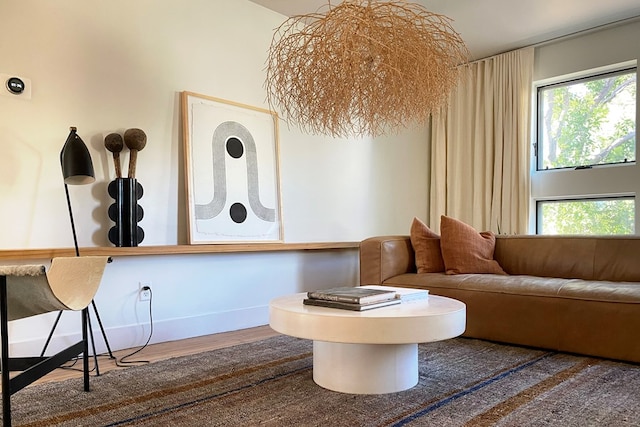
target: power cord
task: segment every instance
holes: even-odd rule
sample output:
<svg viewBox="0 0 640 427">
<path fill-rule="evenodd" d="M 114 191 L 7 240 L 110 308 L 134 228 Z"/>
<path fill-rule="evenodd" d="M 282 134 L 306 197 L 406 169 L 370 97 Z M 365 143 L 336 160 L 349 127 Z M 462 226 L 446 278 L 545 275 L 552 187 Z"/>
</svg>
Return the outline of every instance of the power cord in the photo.
<svg viewBox="0 0 640 427">
<path fill-rule="evenodd" d="M 151 362 L 147 360 L 128 361 L 127 359 L 131 357 L 145 349 L 148 345 L 153 335 L 153 317 L 152 308 L 153 294 L 151 289 L 149 286 L 145 286 L 141 289 L 144 291 L 148 291 L 150 295 L 149 302 L 149 309 L 150 331 L 149 336 L 145 344 L 135 351 L 120 358 L 120 361 L 116 358 L 115 362 L 116 366 L 121 367 L 127 367 L 128 365 L 141 364 L 147 364 Z"/>
<path fill-rule="evenodd" d="M 110 359 L 115 359 L 115 365 L 119 367 L 128 367 L 132 365 L 143 364 L 147 364 L 151 362 L 147 360 L 138 360 L 130 361 L 126 360 L 145 349 L 148 345 L 153 335 L 153 319 L 152 306 L 153 294 L 151 288 L 145 285 L 141 290 L 148 291 L 150 295 L 149 302 L 149 309 L 150 331 L 149 336 L 145 344 L 136 350 L 120 358 L 120 360 L 114 357 L 113 358 L 105 353 L 97 355 L 99 357 L 107 357 Z M 77 371 L 82 372 L 82 369 L 74 367 L 80 359 L 79 357 L 74 357 L 70 365 L 60 366 L 60 369 Z M 90 372 L 96 371 L 96 367 L 90 368 Z"/>
</svg>

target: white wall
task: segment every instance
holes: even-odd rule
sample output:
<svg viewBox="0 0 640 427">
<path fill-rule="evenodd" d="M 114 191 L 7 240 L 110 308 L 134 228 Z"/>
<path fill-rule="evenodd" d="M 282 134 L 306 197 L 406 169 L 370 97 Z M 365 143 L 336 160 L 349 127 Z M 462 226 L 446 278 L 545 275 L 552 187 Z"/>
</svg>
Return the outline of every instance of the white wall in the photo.
<svg viewBox="0 0 640 427">
<path fill-rule="evenodd" d="M 0 195 L 3 207 L 0 211 L 0 249 L 71 247 L 72 242 L 58 156 L 70 126 L 77 126 L 93 157 L 97 181 L 91 186 L 70 187 L 80 246 L 109 246 L 107 208 L 112 202 L 105 189 L 114 176 L 110 154 L 103 148 L 104 135 L 136 126 L 148 135 L 147 147 L 139 154 L 137 176 L 146 193 L 140 202 L 146 213 L 140 224 L 146 235 L 142 245 L 186 244 L 184 178 L 179 93 L 186 90 L 265 108 L 264 65 L 273 30 L 286 18 L 246 0 L 144 0 L 80 1 L 3 0 L 0 4 L 0 73 L 30 78 L 32 85 L 32 100 L 16 98 L 0 88 Z M 357 250 L 344 251 L 118 257 L 109 265 L 96 300 L 113 349 L 142 345 L 148 332 L 148 306 L 136 300 L 139 281 L 151 282 L 153 291 L 154 342 L 266 324 L 268 300 L 278 295 L 340 284 L 358 283 Z M 413 216 L 427 217 L 428 205 L 428 132 L 421 126 L 378 140 L 342 140 L 306 135 L 282 122 L 280 129 L 280 162 L 285 242 L 356 241 L 372 235 L 407 233 Z M 40 347 L 54 316 L 50 314 L 13 322 L 11 339 L 16 352 Z M 60 338 L 77 330 L 76 314 L 66 313 L 56 335 Z"/>
</svg>

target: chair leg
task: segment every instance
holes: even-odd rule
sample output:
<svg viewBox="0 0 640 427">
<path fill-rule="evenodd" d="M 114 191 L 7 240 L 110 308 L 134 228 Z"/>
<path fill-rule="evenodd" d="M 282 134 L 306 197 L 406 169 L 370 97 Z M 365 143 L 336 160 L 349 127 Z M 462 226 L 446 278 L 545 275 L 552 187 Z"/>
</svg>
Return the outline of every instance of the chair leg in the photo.
<svg viewBox="0 0 640 427">
<path fill-rule="evenodd" d="M 90 337 L 91 347 L 93 352 L 94 364 L 95 364 L 96 376 L 100 376 L 99 366 L 98 361 L 98 355 L 96 351 L 95 340 L 91 321 L 90 314 L 88 309 L 87 307 L 86 323 L 88 327 L 88 336 Z"/>
<path fill-rule="evenodd" d="M 89 376 L 89 346 L 88 333 L 89 311 L 88 307 L 82 310 L 81 316 L 82 328 L 82 345 L 77 343 L 61 352 L 34 365 L 21 374 L 11 379 L 10 374 L 10 366 L 8 328 L 7 282 L 6 276 L 0 275 L 0 341 L 1 349 L 0 360 L 2 400 L 2 423 L 4 427 L 11 427 L 11 395 L 37 379 L 45 375 L 69 359 L 78 355 L 81 347 L 83 354 L 83 372 L 84 388 L 86 392 L 90 391 Z"/>
<path fill-rule="evenodd" d="M 82 329 L 83 351 L 83 368 L 84 390 L 86 392 L 90 391 L 89 376 L 89 356 L 88 333 L 89 312 L 88 307 L 82 310 L 81 318 L 82 316 Z"/>
<path fill-rule="evenodd" d="M 1 358 L 2 396 L 3 426 L 7 427 L 11 427 L 11 388 L 9 363 L 8 316 L 7 293 L 7 285 L 6 276 L 0 276 L 0 315 L 1 353 Z"/>
</svg>

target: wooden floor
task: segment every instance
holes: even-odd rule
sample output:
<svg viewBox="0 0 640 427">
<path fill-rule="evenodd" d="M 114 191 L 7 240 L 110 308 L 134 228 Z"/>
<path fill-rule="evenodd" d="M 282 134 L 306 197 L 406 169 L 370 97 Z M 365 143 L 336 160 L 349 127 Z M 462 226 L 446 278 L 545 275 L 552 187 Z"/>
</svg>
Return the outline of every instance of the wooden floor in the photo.
<svg viewBox="0 0 640 427">
<path fill-rule="evenodd" d="M 274 336 L 279 335 L 268 326 L 262 326 L 253 328 L 187 339 L 183 340 L 150 345 L 126 360 L 131 362 L 146 361 L 150 363 L 175 357 L 193 354 L 259 340 Z M 82 372 L 74 369 L 56 369 L 56 370 L 37 381 L 33 384 L 62 380 L 70 378 L 82 378 Z M 141 365 L 141 363 L 128 364 L 124 367 L 116 365 L 116 361 L 106 356 L 99 356 L 98 363 L 100 374 L 116 369 L 126 369 L 131 366 Z M 138 348 L 117 351 L 113 353 L 117 361 L 136 350 Z M 91 357 L 90 368 L 94 368 L 93 358 Z M 76 365 L 81 369 L 81 360 Z M 91 372 L 92 376 L 96 374 L 95 369 Z"/>
</svg>

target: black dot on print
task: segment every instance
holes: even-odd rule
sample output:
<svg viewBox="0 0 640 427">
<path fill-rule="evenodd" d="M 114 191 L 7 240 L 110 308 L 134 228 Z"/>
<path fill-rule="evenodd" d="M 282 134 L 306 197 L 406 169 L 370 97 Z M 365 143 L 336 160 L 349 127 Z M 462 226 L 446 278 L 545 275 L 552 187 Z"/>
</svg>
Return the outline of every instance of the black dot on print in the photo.
<svg viewBox="0 0 640 427">
<path fill-rule="evenodd" d="M 230 156 L 236 159 L 240 158 L 244 152 L 244 148 L 242 142 L 238 138 L 232 137 L 227 140 L 226 145 L 226 150 Z"/>
<path fill-rule="evenodd" d="M 244 205 L 240 203 L 234 203 L 230 208 L 230 216 L 232 220 L 236 223 L 242 223 L 246 220 L 247 216 L 247 211 Z"/>
</svg>

